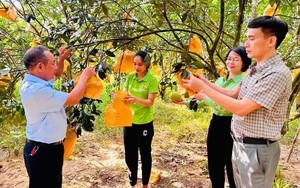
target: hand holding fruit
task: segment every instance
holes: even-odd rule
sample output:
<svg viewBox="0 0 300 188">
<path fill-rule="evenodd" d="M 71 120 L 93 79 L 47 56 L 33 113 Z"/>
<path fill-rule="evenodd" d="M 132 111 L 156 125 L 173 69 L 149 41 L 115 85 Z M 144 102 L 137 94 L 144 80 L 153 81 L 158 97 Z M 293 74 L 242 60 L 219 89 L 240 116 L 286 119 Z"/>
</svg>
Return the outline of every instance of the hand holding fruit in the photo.
<svg viewBox="0 0 300 188">
<path fill-rule="evenodd" d="M 182 96 L 177 92 L 174 91 L 170 93 L 169 97 L 171 100 L 173 102 L 177 104 L 185 104 L 185 100 L 186 99 L 182 98 Z"/>
<path fill-rule="evenodd" d="M 124 102 L 127 103 L 136 103 L 136 97 L 135 97 L 131 95 L 126 95 L 128 96 L 125 96 Z"/>
<path fill-rule="evenodd" d="M 95 75 L 95 72 L 93 68 L 88 67 L 86 68 L 85 68 L 81 75 L 81 78 L 83 76 L 89 78 Z"/>
<path fill-rule="evenodd" d="M 181 98 L 181 101 L 171 101 L 176 104 L 185 105 L 186 103 L 186 99 L 185 98 Z"/>
<path fill-rule="evenodd" d="M 193 75 L 197 78 L 201 80 L 205 83 L 209 81 L 208 80 L 200 74 L 196 72 L 194 72 Z"/>
<path fill-rule="evenodd" d="M 201 79 L 202 75 L 198 74 L 200 73 L 193 72 L 193 75 L 197 78 Z"/>
</svg>

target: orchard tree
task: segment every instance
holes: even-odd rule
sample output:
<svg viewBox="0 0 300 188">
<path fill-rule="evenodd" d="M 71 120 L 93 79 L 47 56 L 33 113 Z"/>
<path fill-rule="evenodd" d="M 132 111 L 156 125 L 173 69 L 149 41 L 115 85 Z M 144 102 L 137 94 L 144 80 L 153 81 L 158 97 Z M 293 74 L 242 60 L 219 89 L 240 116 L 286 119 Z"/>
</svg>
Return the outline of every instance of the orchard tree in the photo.
<svg viewBox="0 0 300 188">
<path fill-rule="evenodd" d="M 300 4 L 298 0 L 254 0 L 250 1 L 244 0 L 184 0 L 180 1 L 174 0 L 102 0 L 98 1 L 68 0 L 44 0 L 8 1 L 0 0 L 0 68 L 1 72 L 0 93 L 1 108 L 0 123 L 8 130 L 25 125 L 24 113 L 18 93 L 18 86 L 24 75 L 25 71 L 22 61 L 24 53 L 33 46 L 39 44 L 46 46 L 56 55 L 59 47 L 63 45 L 70 46 L 72 53 L 66 64 L 66 70 L 60 81 L 55 87 L 60 90 L 69 91 L 74 87 L 72 81 L 77 73 L 87 66 L 95 66 L 97 72 L 103 80 L 108 76 L 115 79 L 110 79 L 110 85 L 117 88 L 124 77 L 124 73 L 114 73 L 113 68 L 118 55 L 126 49 L 133 52 L 143 49 L 151 54 L 153 66 L 152 70 L 159 74 L 160 82 L 160 93 L 163 97 L 166 88 L 174 86 L 175 76 L 174 72 L 179 71 L 186 75 L 186 69 L 202 69 L 206 77 L 212 80 L 216 79 L 225 67 L 225 54 L 231 47 L 244 44 L 246 38 L 245 34 L 248 22 L 255 17 L 265 14 L 277 16 L 287 22 L 289 26 L 289 33 L 278 50 L 285 62 L 295 74 L 293 85 L 293 92 L 290 98 L 289 112 L 287 116 L 287 121 L 290 117 L 290 112 L 300 89 L 300 76 L 297 70 L 299 68 Z M 94 102 L 83 101 L 84 105 L 90 106 L 97 115 Z M 191 47 L 193 41 L 197 43 L 194 51 Z"/>
</svg>

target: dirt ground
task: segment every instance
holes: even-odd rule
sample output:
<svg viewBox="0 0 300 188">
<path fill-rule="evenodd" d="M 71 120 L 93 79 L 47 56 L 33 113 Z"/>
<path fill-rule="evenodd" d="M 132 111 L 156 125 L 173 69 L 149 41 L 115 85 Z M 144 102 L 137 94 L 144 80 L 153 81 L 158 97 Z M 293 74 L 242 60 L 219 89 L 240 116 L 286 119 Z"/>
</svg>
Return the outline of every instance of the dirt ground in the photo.
<svg viewBox="0 0 300 188">
<path fill-rule="evenodd" d="M 101 144 L 94 137 L 93 133 L 84 133 L 84 135 L 78 139 L 76 147 L 72 156 L 64 162 L 63 175 L 63 188 L 130 188 L 127 177 L 127 169 L 124 160 L 124 154 L 122 138 L 117 138 L 106 142 L 107 144 Z M 153 145 L 153 169 L 157 169 L 162 171 L 159 181 L 151 187 L 155 188 L 211 188 L 206 166 L 206 151 L 205 144 L 186 143 L 170 144 L 163 147 L 158 142 L 168 142 L 165 138 L 155 134 Z M 0 188 L 23 188 L 28 187 L 28 177 L 24 165 L 22 155 L 19 155 L 0 160 Z M 286 163 L 285 161 L 289 151 L 290 147 L 282 145 L 282 151 L 280 165 L 282 165 L 282 172 L 284 179 L 294 184 L 295 187 L 300 187 L 300 157 L 299 148 L 297 148 L 291 157 L 290 162 Z M 140 178 L 138 183 L 140 184 Z"/>
</svg>

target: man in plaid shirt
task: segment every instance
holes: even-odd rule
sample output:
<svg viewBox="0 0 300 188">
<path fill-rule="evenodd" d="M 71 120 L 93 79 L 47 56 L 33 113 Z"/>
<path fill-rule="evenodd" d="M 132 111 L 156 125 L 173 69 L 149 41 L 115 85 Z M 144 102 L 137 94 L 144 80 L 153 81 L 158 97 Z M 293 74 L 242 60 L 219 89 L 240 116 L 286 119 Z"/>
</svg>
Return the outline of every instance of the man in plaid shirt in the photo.
<svg viewBox="0 0 300 188">
<path fill-rule="evenodd" d="M 274 178 L 280 155 L 280 147 L 277 141 L 281 136 L 281 129 L 284 123 L 288 104 L 288 100 L 291 93 L 292 79 L 289 68 L 285 66 L 279 54 L 277 54 L 277 49 L 287 34 L 288 26 L 285 22 L 274 17 L 268 16 L 262 16 L 252 20 L 248 25 L 247 38 L 245 45 L 248 57 L 257 60 L 252 65 L 250 70 L 237 87 L 232 90 L 227 90 L 219 87 L 211 83 L 200 75 L 197 74 L 189 79 L 184 80 L 185 85 L 196 91 L 202 92 L 222 107 L 233 113 L 232 125 L 231 129 L 234 142 L 232 157 L 234 174 L 235 180 L 237 187 L 254 188 L 271 188 Z"/>
</svg>

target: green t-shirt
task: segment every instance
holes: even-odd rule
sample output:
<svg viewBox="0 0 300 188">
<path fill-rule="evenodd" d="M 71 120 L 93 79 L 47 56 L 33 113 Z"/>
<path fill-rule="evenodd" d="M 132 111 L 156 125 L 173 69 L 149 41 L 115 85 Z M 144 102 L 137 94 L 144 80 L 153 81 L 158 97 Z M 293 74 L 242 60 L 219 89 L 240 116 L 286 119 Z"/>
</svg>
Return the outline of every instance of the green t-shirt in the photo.
<svg viewBox="0 0 300 188">
<path fill-rule="evenodd" d="M 153 93 L 158 93 L 158 81 L 156 77 L 154 76 L 148 71 L 144 78 L 140 80 L 137 79 L 136 73 L 130 74 L 127 78 L 124 84 L 124 89 L 126 89 L 127 90 L 129 94 L 141 99 L 148 99 L 148 94 Z M 150 122 L 153 121 L 153 107 L 151 106 L 143 106 L 139 104 L 131 104 L 131 105 L 133 116 L 132 122 L 135 124 L 145 124 Z"/>
<path fill-rule="evenodd" d="M 244 76 L 244 73 L 242 73 L 234 77 L 227 81 L 226 78 L 227 77 L 222 77 L 218 78 L 215 82 L 215 84 L 221 87 L 228 89 L 233 89 L 237 86 Z M 214 114 L 218 115 L 219 116 L 232 116 L 232 113 L 224 109 L 218 105 L 213 101 L 210 98 L 206 97 L 205 100 L 201 101 L 197 101 L 198 106 L 200 107 L 206 105 L 212 106 L 214 109 Z M 187 106 L 190 102 L 190 100 L 187 100 L 186 102 Z"/>
</svg>

